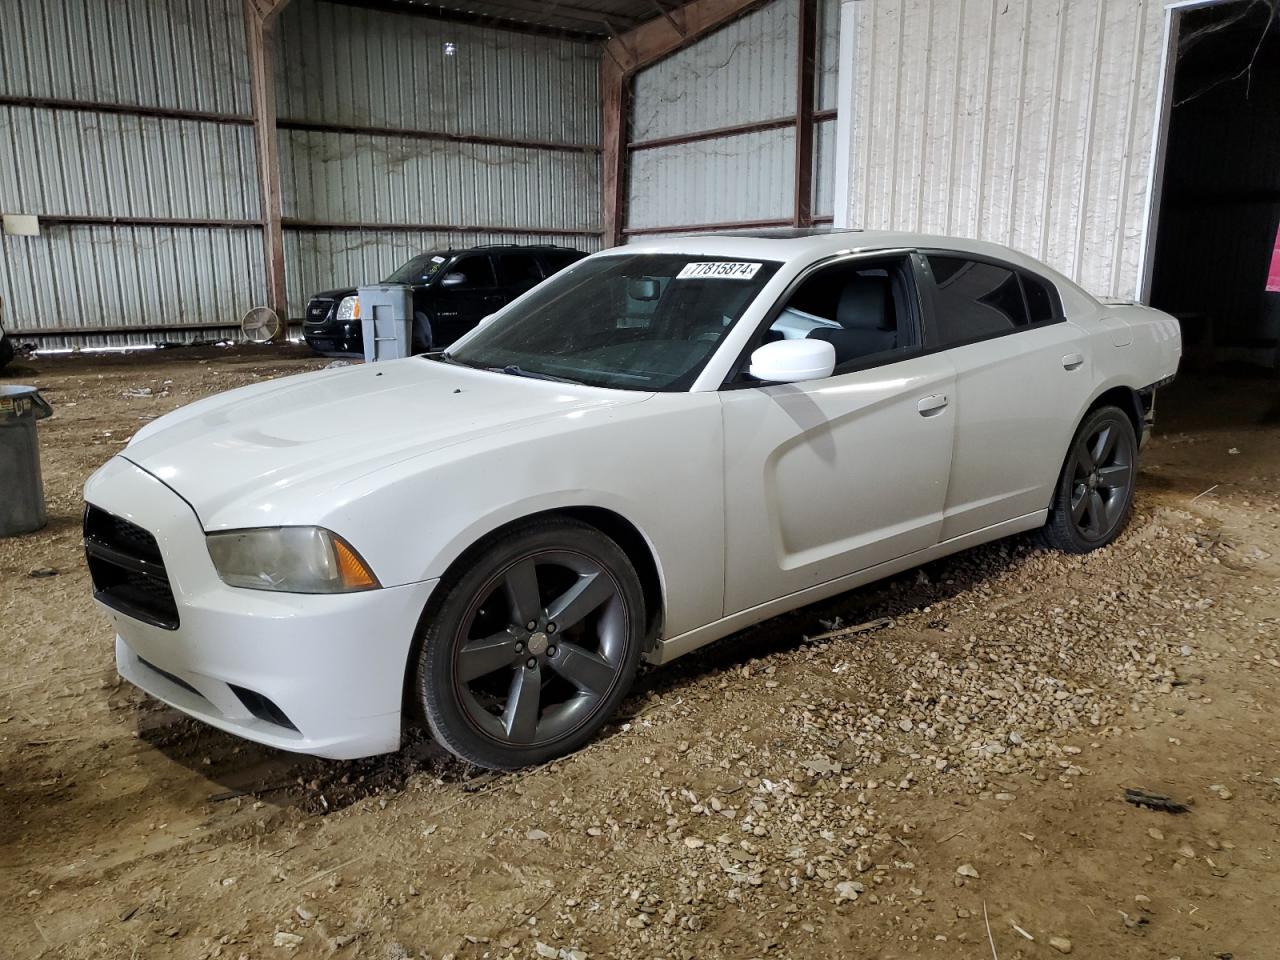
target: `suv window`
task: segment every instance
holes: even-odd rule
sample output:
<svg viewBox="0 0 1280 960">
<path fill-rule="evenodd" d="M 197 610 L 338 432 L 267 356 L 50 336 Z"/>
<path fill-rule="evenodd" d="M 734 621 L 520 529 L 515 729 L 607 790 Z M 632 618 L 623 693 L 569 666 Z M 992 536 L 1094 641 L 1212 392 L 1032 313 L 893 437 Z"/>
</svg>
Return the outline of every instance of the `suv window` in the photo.
<svg viewBox="0 0 1280 960">
<path fill-rule="evenodd" d="M 562 252 L 543 252 L 541 255 L 547 277 L 567 267 L 581 259 L 583 254 L 572 251 Z"/>
<path fill-rule="evenodd" d="M 541 282 L 543 275 L 537 260 L 531 253 L 510 253 L 497 256 L 499 281 L 502 285 L 526 289 Z"/>
<path fill-rule="evenodd" d="M 836 353 L 836 374 L 878 361 L 886 363 L 912 353 L 919 344 L 914 308 L 913 286 L 906 257 L 884 259 L 860 259 L 821 268 L 803 280 L 786 301 L 761 340 L 767 342 L 784 339 L 820 339 L 832 343 Z"/>
<path fill-rule="evenodd" d="M 449 291 L 462 291 L 492 288 L 496 283 L 493 267 L 489 257 L 485 255 L 475 254 L 462 257 L 450 266 L 441 283 L 443 289 Z M 456 276 L 462 279 L 452 279 Z"/>
<path fill-rule="evenodd" d="M 926 256 L 934 282 L 933 317 L 936 333 L 941 345 L 955 344 L 1009 331 L 1028 324 L 1027 310 L 1018 276 L 1012 269 L 990 263 L 934 254 Z"/>
</svg>

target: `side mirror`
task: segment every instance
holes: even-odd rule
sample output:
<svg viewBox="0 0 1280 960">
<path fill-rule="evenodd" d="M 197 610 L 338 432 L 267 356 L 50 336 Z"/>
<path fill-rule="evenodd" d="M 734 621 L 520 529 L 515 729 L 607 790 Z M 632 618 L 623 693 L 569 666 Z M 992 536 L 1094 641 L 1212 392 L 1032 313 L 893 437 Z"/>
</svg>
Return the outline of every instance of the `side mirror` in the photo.
<svg viewBox="0 0 1280 960">
<path fill-rule="evenodd" d="M 440 281 L 440 286 L 447 288 L 462 286 L 466 281 L 466 276 L 461 272 L 455 271 L 446 274 Z"/>
<path fill-rule="evenodd" d="M 834 370 L 836 359 L 834 346 L 825 340 L 791 339 L 767 343 L 758 348 L 751 354 L 748 372 L 751 377 L 763 381 L 775 383 L 788 383 L 821 379 L 831 376 Z"/>
</svg>

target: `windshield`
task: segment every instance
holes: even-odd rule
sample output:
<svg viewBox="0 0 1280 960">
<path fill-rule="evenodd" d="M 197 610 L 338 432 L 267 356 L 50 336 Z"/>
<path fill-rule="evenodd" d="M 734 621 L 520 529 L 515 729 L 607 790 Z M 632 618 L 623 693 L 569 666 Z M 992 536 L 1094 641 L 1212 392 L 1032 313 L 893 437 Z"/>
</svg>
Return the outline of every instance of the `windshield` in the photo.
<svg viewBox="0 0 1280 960">
<path fill-rule="evenodd" d="M 450 256 L 446 254 L 433 252 L 424 254 L 414 257 L 401 266 L 389 277 L 383 282 L 414 285 L 422 285 L 430 282 L 443 266 L 449 262 Z"/>
<path fill-rule="evenodd" d="M 683 254 L 633 254 L 588 259 L 544 282 L 506 315 L 477 331 L 465 344 L 443 356 L 444 360 L 525 375 L 561 379 L 595 386 L 648 391 L 687 390 L 730 329 L 781 265 L 776 262 L 740 262 Z"/>
</svg>

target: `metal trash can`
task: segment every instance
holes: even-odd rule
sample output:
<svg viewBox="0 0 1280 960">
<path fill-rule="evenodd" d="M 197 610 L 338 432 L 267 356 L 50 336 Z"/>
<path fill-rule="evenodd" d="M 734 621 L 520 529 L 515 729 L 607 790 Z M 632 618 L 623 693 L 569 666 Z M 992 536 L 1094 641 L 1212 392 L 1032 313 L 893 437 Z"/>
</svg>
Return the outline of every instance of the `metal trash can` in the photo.
<svg viewBox="0 0 1280 960">
<path fill-rule="evenodd" d="M 357 293 L 360 311 L 365 362 L 371 362 L 407 357 L 411 354 L 413 310 L 411 287 L 399 283 L 359 287 Z"/>
<path fill-rule="evenodd" d="M 36 421 L 50 416 L 53 410 L 40 395 L 36 386 L 0 386 L 0 538 L 31 532 L 45 526 L 47 519 L 41 476 Z"/>
</svg>

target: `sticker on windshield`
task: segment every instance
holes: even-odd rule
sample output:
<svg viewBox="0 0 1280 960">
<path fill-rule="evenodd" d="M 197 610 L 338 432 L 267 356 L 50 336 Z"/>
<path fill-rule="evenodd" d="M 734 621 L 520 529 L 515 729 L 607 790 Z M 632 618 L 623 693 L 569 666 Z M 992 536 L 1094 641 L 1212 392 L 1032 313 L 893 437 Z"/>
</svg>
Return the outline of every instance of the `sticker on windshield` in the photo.
<svg viewBox="0 0 1280 960">
<path fill-rule="evenodd" d="M 678 274 L 676 279 L 739 279 L 748 280 L 753 278 L 762 265 L 758 262 L 720 262 L 693 262 L 686 264 Z"/>
</svg>

